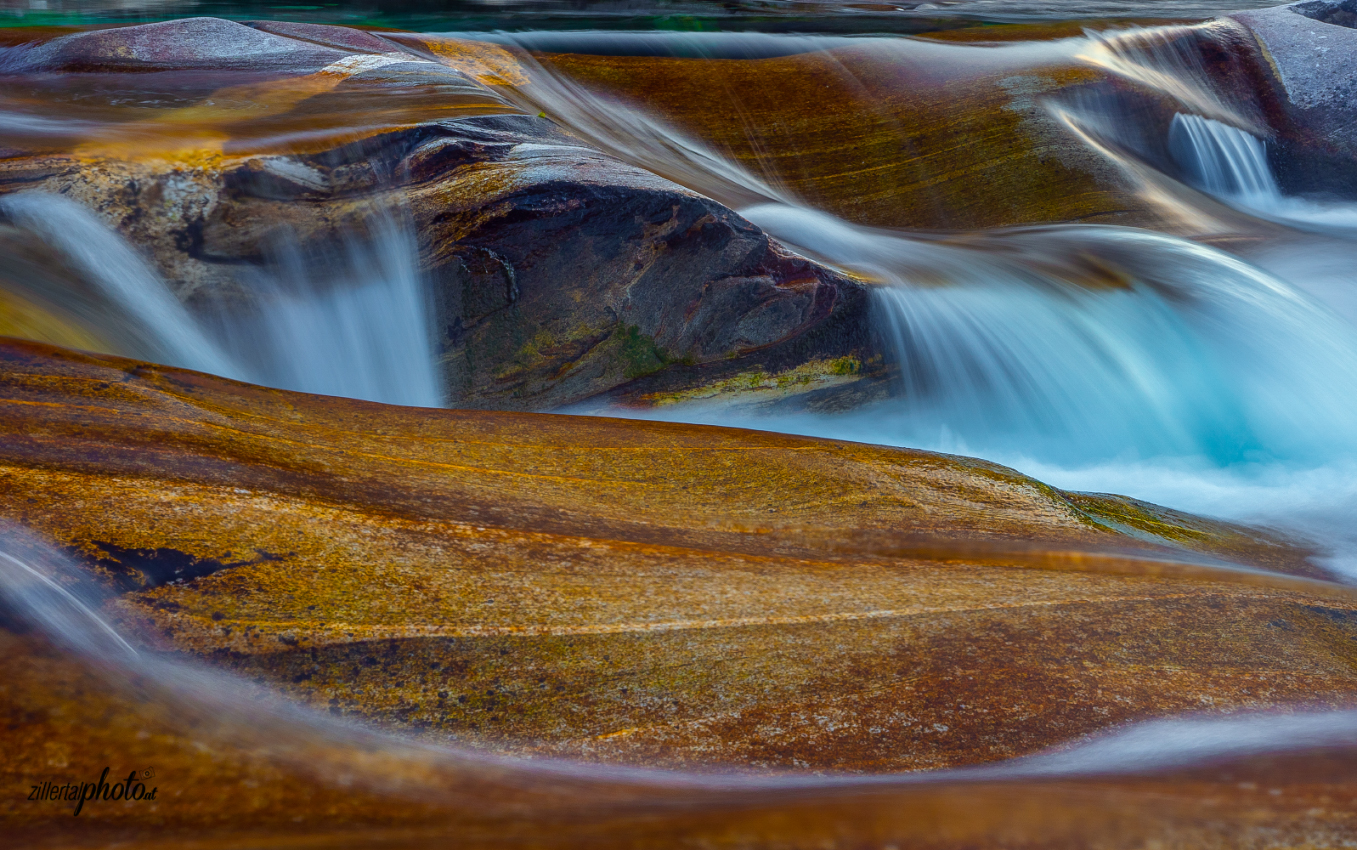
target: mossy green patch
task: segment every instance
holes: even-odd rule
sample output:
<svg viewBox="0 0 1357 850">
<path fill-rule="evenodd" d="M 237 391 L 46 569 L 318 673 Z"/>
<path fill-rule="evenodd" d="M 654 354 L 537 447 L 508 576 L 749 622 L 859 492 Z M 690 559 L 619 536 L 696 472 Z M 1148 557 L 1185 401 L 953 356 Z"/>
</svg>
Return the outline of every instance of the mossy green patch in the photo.
<svg viewBox="0 0 1357 850">
<path fill-rule="evenodd" d="M 813 360 L 782 372 L 770 373 L 760 366 L 724 379 L 688 390 L 647 395 L 642 400 L 657 406 L 703 401 L 729 396 L 754 394 L 778 397 L 811 391 L 856 380 L 862 369 L 861 360 L 849 355 L 827 360 Z"/>
<path fill-rule="evenodd" d="M 625 377 L 632 380 L 661 370 L 672 361 L 662 349 L 657 346 L 652 338 L 641 333 L 639 328 L 633 324 L 622 327 L 615 336 L 620 344 L 618 351 L 623 364 Z"/>
</svg>

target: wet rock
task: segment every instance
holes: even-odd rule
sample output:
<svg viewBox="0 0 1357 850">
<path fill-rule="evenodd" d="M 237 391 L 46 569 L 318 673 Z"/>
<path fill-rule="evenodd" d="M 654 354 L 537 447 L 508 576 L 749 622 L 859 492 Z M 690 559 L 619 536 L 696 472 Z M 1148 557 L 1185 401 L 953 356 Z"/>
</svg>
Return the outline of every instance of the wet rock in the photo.
<svg viewBox="0 0 1357 850">
<path fill-rule="evenodd" d="M 643 170 L 620 162 L 572 138 L 541 117 L 505 115 L 443 121 L 303 157 L 251 158 L 228 171 L 190 250 L 198 271 L 227 270 L 242 259 L 260 260 L 270 232 L 281 225 L 309 241 L 339 241 L 360 228 L 373 191 L 405 205 L 421 244 L 422 264 L 434 286 L 444 367 L 454 404 L 471 407 L 540 408 L 577 402 L 603 393 L 622 399 L 713 384 L 752 368 L 779 371 L 822 360 L 850 357 L 860 364 L 873 359 L 864 286 L 787 251 L 729 209 Z M 383 183 L 389 174 L 405 175 L 399 190 Z M 163 252 L 183 265 L 178 243 Z"/>
<path fill-rule="evenodd" d="M 113 72 L 167 70 L 233 70 L 309 72 L 344 58 L 348 52 L 278 36 L 226 20 L 203 17 L 77 33 L 52 40 L 24 54 L 17 70 L 76 72 Z"/>
<path fill-rule="evenodd" d="M 893 771 L 984 763 L 1071 742 L 1129 721 L 1178 713 L 1353 704 L 1357 692 L 1349 651 L 1357 632 L 1357 601 L 1282 539 L 1114 497 L 1059 492 L 994 464 L 928 453 L 714 428 L 529 414 L 411 410 L 268 390 L 133 361 L 79 355 L 13 342 L 0 349 L 0 512 L 87 558 L 90 575 L 119 595 L 105 612 L 149 647 L 188 653 L 274 687 L 300 702 L 403 732 L 484 749 L 634 764 Z"/>
<path fill-rule="evenodd" d="M 1278 135 L 1275 159 L 1283 190 L 1294 193 L 1326 194 L 1357 198 L 1357 79 L 1352 69 L 1357 66 L 1357 30 L 1352 27 L 1352 2 L 1308 1 L 1263 10 L 1237 13 L 1231 16 L 1250 30 L 1262 51 L 1264 67 L 1277 104 L 1273 123 Z"/>
<path fill-rule="evenodd" d="M 610 99 L 642 104 L 678 131 L 732 158 L 744 168 L 797 198 L 858 223 L 891 227 L 968 229 L 1040 222 L 1079 221 L 1125 224 L 1153 223 L 1156 214 L 1134 195 L 1125 177 L 1076 137 L 1048 107 L 1064 95 L 1107 83 L 1107 75 L 1052 45 L 1044 62 L 1008 59 L 999 51 L 962 44 L 909 39 L 851 43 L 841 40 L 807 45 L 796 55 L 747 60 L 561 54 L 539 57 L 548 71 Z M 729 204 L 737 201 L 699 187 Z"/>
<path fill-rule="evenodd" d="M 398 738 L 372 735 L 334 722 L 330 712 L 280 712 L 261 685 L 237 678 L 215 683 L 190 664 L 177 679 L 156 663 L 116 667 L 86 658 L 39 631 L 0 630 L 0 718 L 5 722 L 7 757 L 0 765 L 0 779 L 17 791 L 0 801 L 0 820 L 11 843 L 32 846 L 131 842 L 143 847 L 189 840 L 232 846 L 369 843 L 398 849 L 464 845 L 471 836 L 502 847 L 739 848 L 766 846 L 811 850 L 834 846 L 920 846 L 948 850 L 1019 843 L 1058 850 L 1092 847 L 1139 850 L 1149 846 L 1207 848 L 1341 847 L 1355 837 L 1351 817 L 1337 802 L 1357 794 L 1353 746 L 1346 739 L 1308 750 L 1225 755 L 1204 766 L 1141 762 L 1130 776 L 1097 759 L 1076 774 L 876 777 L 865 787 L 823 777 L 799 776 L 793 790 L 781 781 L 692 775 L 658 784 L 652 776 L 610 774 L 557 763 L 548 768 L 520 761 L 490 762 L 465 749 L 413 747 Z M 74 804 L 52 794 L 52 786 L 96 781 L 106 767 L 118 781 L 132 772 L 157 795 L 154 803 L 91 802 L 73 819 Z"/>
</svg>

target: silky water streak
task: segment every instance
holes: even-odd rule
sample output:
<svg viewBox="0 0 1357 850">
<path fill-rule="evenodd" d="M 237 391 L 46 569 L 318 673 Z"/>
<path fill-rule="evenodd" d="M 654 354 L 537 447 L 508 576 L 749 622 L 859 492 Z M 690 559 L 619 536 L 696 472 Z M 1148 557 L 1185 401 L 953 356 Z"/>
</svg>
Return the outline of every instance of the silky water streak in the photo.
<svg viewBox="0 0 1357 850">
<path fill-rule="evenodd" d="M 282 232 L 266 247 L 267 263 L 241 270 L 239 290 L 230 297 L 212 295 L 191 309 L 179 301 L 148 260 L 94 213 L 63 196 L 23 192 L 0 199 L 0 215 L 49 246 L 80 279 L 62 281 L 63 291 L 38 293 L 48 300 L 74 306 L 76 315 L 111 342 L 112 352 L 280 388 L 411 406 L 437 407 L 446 401 L 432 338 L 430 293 L 418 267 L 418 249 L 411 225 L 398 212 L 378 211 L 369 216 L 365 231 L 345 234 L 339 251 L 302 245 Z"/>
</svg>

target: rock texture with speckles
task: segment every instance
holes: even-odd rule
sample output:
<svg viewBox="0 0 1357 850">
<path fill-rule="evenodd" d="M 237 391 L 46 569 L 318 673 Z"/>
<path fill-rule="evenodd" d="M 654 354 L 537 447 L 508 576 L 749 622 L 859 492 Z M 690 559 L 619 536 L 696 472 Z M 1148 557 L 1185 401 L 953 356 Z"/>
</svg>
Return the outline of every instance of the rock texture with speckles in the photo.
<svg viewBox="0 0 1357 850">
<path fill-rule="evenodd" d="M 1357 78 L 1352 69 L 1357 66 L 1357 21 L 1352 2 L 1308 1 L 1262 10 L 1237 13 L 1231 16 L 1248 28 L 1258 43 L 1276 106 L 1272 124 L 1278 135 L 1274 158 L 1284 190 L 1350 198 L 1357 197 Z"/>
<path fill-rule="evenodd" d="M 1347 706 L 1357 699 L 1353 662 L 1357 602 L 1280 540 L 1115 497 L 1063 493 L 993 464 L 936 454 L 713 428 L 528 414 L 409 410 L 266 390 L 161 367 L 11 342 L 0 349 L 0 514 L 61 543 L 117 596 L 106 612 L 153 649 L 181 652 L 264 682 L 317 709 L 438 740 L 496 751 L 651 765 L 890 772 L 984 763 L 1069 743 L 1129 721 L 1188 711 L 1216 713 L 1297 705 Z"/>
</svg>

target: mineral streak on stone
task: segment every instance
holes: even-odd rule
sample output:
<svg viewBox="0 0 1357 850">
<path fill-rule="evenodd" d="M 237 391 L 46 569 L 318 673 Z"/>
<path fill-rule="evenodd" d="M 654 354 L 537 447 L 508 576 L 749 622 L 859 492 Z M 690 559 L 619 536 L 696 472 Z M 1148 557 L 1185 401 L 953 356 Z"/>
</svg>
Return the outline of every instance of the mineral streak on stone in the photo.
<svg viewBox="0 0 1357 850">
<path fill-rule="evenodd" d="M 154 648 L 182 652 L 274 686 L 318 710 L 490 750 L 664 766 L 741 766 L 877 772 L 966 765 L 1035 752 L 1132 720 L 1190 711 L 1215 713 L 1293 705 L 1348 706 L 1357 694 L 1353 648 L 1357 603 L 1280 540 L 1114 497 L 1061 493 L 994 464 L 929 453 L 703 427 L 526 414 L 412 410 L 267 390 L 177 370 L 12 341 L 0 349 L 0 512 L 69 548 L 118 597 L 107 613 Z M 1268 569 L 1265 574 L 1215 566 L 1219 557 Z"/>
</svg>

